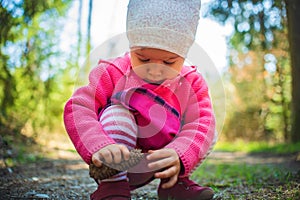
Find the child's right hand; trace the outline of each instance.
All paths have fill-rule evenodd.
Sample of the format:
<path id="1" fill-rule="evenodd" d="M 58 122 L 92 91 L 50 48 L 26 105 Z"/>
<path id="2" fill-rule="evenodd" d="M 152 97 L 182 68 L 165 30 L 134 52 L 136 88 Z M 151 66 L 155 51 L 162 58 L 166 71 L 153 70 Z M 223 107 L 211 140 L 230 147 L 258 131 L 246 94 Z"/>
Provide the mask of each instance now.
<path id="1" fill-rule="evenodd" d="M 119 144 L 113 144 L 106 146 L 93 154 L 92 157 L 92 163 L 98 167 L 101 167 L 103 161 L 109 164 L 112 163 L 119 163 L 123 160 L 121 159 L 128 160 L 130 156 L 130 153 L 127 147 L 123 145 Z"/>

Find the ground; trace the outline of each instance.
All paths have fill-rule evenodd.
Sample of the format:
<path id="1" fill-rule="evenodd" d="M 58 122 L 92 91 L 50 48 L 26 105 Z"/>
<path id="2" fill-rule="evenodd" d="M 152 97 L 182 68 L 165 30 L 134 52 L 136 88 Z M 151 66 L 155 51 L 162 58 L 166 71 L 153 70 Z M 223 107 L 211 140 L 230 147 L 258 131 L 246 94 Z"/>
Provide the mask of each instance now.
<path id="1" fill-rule="evenodd" d="M 3 141 L 5 140 L 0 141 L 0 200 L 19 199 L 44 199 L 67 200 L 89 199 L 89 195 L 96 189 L 97 185 L 89 176 L 88 167 L 82 160 L 74 150 L 74 148 L 67 137 L 50 135 L 49 138 L 45 137 L 43 141 L 39 141 L 39 145 L 44 148 L 33 149 L 32 152 L 39 151 L 39 155 L 44 155 L 42 159 L 33 159 L 21 164 L 11 165 L 8 158 L 5 162 L 5 155 L 16 157 L 21 153 L 22 147 L 17 152 Z M 213 200 L 226 199 L 300 199 L 300 152 L 284 154 L 261 153 L 251 154 L 237 152 L 233 153 L 227 152 L 218 152 L 214 151 L 207 159 L 199 169 L 193 173 L 193 179 L 202 184 L 212 187 L 215 191 L 215 196 Z M 150 184 L 132 192 L 132 199 L 157 199 L 156 191 L 159 180 L 155 180 Z M 25 143 L 26 149 L 33 144 Z"/>
<path id="2" fill-rule="evenodd" d="M 97 185 L 89 176 L 87 166 L 75 152 L 56 149 L 55 158 L 42 160 L 32 163 L 9 168 L 2 167 L 0 170 L 0 199 L 57 199 L 61 200 L 66 199 L 89 199 L 89 194 L 95 190 Z M 292 172 L 295 172 L 300 169 L 299 161 L 297 162 L 296 154 L 281 155 L 263 154 L 256 154 L 252 155 L 240 153 L 213 152 L 207 160 L 225 163 L 230 163 L 234 162 L 239 163 L 264 164 L 281 165 Z M 156 188 L 159 181 L 155 181 L 147 186 L 132 192 L 133 199 L 157 199 L 156 194 Z M 232 193 L 232 194 L 241 192 L 246 193 L 243 190 L 250 188 L 236 188 L 232 191 L 230 186 L 218 185 L 219 189 L 214 199 L 236 199 L 234 198 L 229 198 L 228 195 L 222 195 L 222 192 Z M 300 188 L 299 177 L 294 180 L 295 187 Z M 263 198 L 255 198 L 255 193 L 253 198 L 246 198 L 249 199 L 281 199 L 279 198 L 268 198 L 268 195 Z M 270 194 L 270 191 L 262 191 L 263 194 Z M 267 186 L 265 189 L 268 190 Z"/>

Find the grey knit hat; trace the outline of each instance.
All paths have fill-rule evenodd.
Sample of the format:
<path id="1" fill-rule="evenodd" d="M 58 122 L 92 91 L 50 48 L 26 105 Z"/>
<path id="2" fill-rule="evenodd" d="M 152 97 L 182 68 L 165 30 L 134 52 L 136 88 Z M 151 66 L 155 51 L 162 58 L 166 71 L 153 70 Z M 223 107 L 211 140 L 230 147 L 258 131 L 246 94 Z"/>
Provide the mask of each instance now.
<path id="1" fill-rule="evenodd" d="M 185 58 L 186 58 L 189 49 L 194 42 L 198 24 L 201 4 L 201 0 L 130 0 L 128 5 L 127 20 L 127 36 L 129 41 L 130 47 L 143 47 L 156 48 L 169 51 L 177 54 Z"/>

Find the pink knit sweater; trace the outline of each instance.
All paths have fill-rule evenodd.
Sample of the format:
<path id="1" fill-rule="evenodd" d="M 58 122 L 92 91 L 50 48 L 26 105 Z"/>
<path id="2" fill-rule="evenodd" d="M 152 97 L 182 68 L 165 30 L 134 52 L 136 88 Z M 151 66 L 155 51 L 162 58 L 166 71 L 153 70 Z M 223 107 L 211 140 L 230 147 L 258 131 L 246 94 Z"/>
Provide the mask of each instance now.
<path id="1" fill-rule="evenodd" d="M 70 99 L 66 102 L 64 113 L 64 121 L 66 130 L 70 137 L 76 149 L 86 163 L 90 164 L 92 154 L 107 145 L 116 143 L 105 132 L 98 120 L 98 116 L 101 111 L 107 104 L 114 93 L 122 90 L 147 84 L 136 76 L 132 76 L 131 64 L 129 55 L 127 52 L 124 56 L 108 61 L 100 61 L 98 65 L 90 72 L 89 79 L 89 84 L 76 90 Z M 180 112 L 181 120 L 181 127 L 179 132 L 170 143 L 163 148 L 173 148 L 178 154 L 183 165 L 183 169 L 181 176 L 188 176 L 201 160 L 204 159 L 214 139 L 215 125 L 215 120 L 207 86 L 202 76 L 197 72 L 195 67 L 184 66 L 179 76 L 172 80 L 168 80 L 163 83 L 164 87 L 153 87 L 152 91 L 163 98 Z M 157 141 L 148 141 L 154 143 Z M 159 139 L 164 140 L 164 138 Z"/>

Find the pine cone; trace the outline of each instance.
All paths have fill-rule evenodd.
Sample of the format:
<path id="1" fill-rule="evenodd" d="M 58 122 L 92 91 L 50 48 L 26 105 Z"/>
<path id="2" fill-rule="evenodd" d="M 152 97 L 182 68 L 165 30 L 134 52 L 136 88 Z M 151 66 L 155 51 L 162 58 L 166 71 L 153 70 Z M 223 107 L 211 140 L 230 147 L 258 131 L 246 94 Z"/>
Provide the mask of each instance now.
<path id="1" fill-rule="evenodd" d="M 129 160 L 126 161 L 126 160 L 121 161 L 121 163 L 115 164 L 116 163 L 111 164 L 103 163 L 101 167 L 97 167 L 93 164 L 90 164 L 89 167 L 89 176 L 95 179 L 100 180 L 106 179 L 112 176 L 117 174 L 122 171 L 125 171 L 134 166 L 138 164 L 143 157 L 143 153 L 138 149 L 134 149 L 130 151 L 130 156 Z"/>

